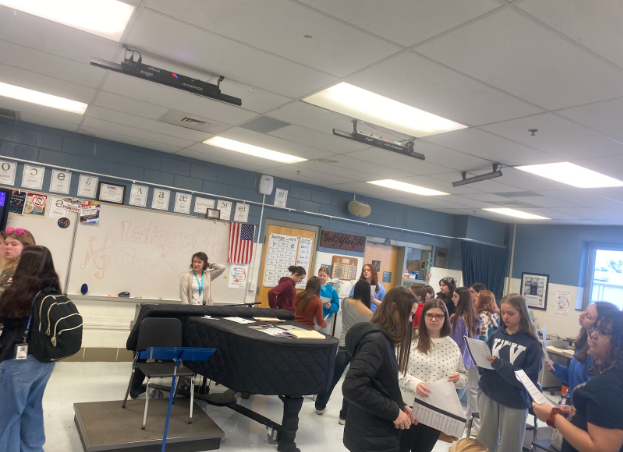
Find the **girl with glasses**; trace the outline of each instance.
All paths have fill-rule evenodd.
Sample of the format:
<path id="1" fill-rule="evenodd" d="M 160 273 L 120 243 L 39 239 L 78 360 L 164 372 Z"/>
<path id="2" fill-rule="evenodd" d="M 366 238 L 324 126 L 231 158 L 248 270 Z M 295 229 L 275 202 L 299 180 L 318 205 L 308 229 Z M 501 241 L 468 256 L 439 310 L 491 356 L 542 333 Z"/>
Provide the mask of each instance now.
<path id="1" fill-rule="evenodd" d="M 559 431 L 563 437 L 561 452 L 587 452 L 591 451 L 608 452 L 623 452 L 623 416 L 620 411 L 623 406 L 623 313 L 616 312 L 600 318 L 593 327 L 588 339 L 588 352 L 595 362 L 591 370 L 595 375 L 592 379 L 582 386 L 576 388 L 573 395 L 573 407 L 554 408 L 545 404 L 533 404 L 534 411 L 538 418 Z"/>
<path id="2" fill-rule="evenodd" d="M 463 388 L 467 382 L 467 372 L 464 366 L 462 356 L 458 346 L 449 336 L 450 332 L 449 317 L 444 300 L 435 299 L 426 302 L 422 310 L 418 331 L 411 348 L 408 367 L 405 373 L 401 375 L 400 384 L 404 400 L 412 403 L 417 395 L 425 401 L 431 395 L 431 389 L 426 386 L 441 379 L 453 382 L 456 388 Z M 400 442 L 400 452 L 428 452 L 432 451 L 440 435 L 440 431 L 426 425 L 419 423 L 402 432 Z"/>
<path id="3" fill-rule="evenodd" d="M 572 405 L 573 401 L 573 391 L 577 386 L 587 382 L 591 377 L 589 370 L 593 364 L 593 359 L 588 353 L 589 346 L 588 340 L 591 330 L 596 323 L 598 319 L 609 315 L 620 310 L 614 304 L 606 302 L 595 302 L 587 307 L 579 316 L 579 323 L 581 327 L 580 333 L 575 343 L 575 352 L 568 368 L 555 362 L 552 367 L 548 361 L 545 366 L 560 380 L 569 387 L 569 404 Z"/>

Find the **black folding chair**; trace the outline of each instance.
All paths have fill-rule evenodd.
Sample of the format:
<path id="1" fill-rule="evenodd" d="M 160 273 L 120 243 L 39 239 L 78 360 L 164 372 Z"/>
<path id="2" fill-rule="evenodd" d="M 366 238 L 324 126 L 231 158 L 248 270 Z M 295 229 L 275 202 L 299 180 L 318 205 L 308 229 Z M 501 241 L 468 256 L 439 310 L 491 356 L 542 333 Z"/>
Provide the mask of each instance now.
<path id="1" fill-rule="evenodd" d="M 176 373 L 174 362 L 138 362 L 140 353 L 150 347 L 182 347 L 182 324 L 180 320 L 175 318 L 163 318 L 151 317 L 143 320 L 140 325 L 139 334 L 136 353 L 133 361 L 132 372 L 122 407 L 125 408 L 136 369 L 138 369 L 144 373 L 147 378 L 147 384 L 146 397 L 142 428 L 144 431 L 146 423 L 148 408 L 150 388 L 152 378 L 162 378 L 171 377 L 175 374 L 179 377 L 191 377 L 190 399 L 190 412 L 188 424 L 192 423 L 192 417 L 194 398 L 194 373 L 180 363 Z"/>

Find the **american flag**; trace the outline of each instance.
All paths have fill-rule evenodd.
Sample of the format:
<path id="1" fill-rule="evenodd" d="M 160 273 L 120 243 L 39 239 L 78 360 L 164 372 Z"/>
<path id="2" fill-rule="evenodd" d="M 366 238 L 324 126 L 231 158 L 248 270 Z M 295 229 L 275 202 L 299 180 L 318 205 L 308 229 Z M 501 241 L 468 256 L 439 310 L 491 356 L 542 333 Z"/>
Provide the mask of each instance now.
<path id="1" fill-rule="evenodd" d="M 251 260 L 253 251 L 254 225 L 231 222 L 230 225 L 229 251 L 228 262 L 240 264 L 249 263 Z"/>

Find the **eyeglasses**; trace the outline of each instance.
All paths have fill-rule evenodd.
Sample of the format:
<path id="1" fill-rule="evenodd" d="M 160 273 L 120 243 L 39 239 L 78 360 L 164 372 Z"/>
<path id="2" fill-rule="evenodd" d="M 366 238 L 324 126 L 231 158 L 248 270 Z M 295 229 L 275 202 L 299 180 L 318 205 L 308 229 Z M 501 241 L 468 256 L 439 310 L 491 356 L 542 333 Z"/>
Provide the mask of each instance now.
<path id="1" fill-rule="evenodd" d="M 595 332 L 600 336 L 602 337 L 606 336 L 610 336 L 614 333 L 611 331 L 609 331 L 602 327 L 600 327 L 594 326 L 591 330 L 591 334 Z"/>
<path id="2" fill-rule="evenodd" d="M 22 235 L 22 234 L 26 236 L 28 235 L 23 229 L 19 228 L 7 227 L 9 228 L 6 228 L 5 232 L 9 234 L 13 233 L 16 235 Z"/>
<path id="3" fill-rule="evenodd" d="M 431 321 L 433 320 L 437 321 L 441 321 L 445 319 L 445 317 L 446 316 L 442 315 L 426 314 L 425 317 L 426 319 Z"/>

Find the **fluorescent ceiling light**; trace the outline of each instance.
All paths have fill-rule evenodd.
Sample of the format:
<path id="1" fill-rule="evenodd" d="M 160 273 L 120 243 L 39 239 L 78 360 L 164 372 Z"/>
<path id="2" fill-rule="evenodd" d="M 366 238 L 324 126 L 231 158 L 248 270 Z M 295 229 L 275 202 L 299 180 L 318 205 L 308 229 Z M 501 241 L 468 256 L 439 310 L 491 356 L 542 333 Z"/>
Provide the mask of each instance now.
<path id="1" fill-rule="evenodd" d="M 517 169 L 550 179 L 579 188 L 592 188 L 615 187 L 623 186 L 623 181 L 607 176 L 568 162 L 561 162 L 557 163 L 521 166 L 514 167 Z"/>
<path id="2" fill-rule="evenodd" d="M 30 14 L 115 41 L 119 41 L 135 8 L 134 6 L 115 0 L 0 0 L 1 5 Z"/>
<path id="3" fill-rule="evenodd" d="M 517 218 L 525 219 L 542 220 L 549 220 L 550 218 L 528 213 L 513 209 L 507 208 L 483 208 L 482 210 L 488 211 Z"/>
<path id="4" fill-rule="evenodd" d="M 450 193 L 447 193 L 427 188 L 398 181 L 389 179 L 387 180 L 370 181 L 366 183 L 368 183 L 384 187 L 407 192 L 423 196 L 434 196 L 447 195 Z"/>
<path id="5" fill-rule="evenodd" d="M 32 90 L 4 83 L 0 82 L 0 96 L 41 105 L 83 115 L 88 105 L 84 103 Z"/>
<path id="6" fill-rule="evenodd" d="M 449 131 L 466 128 L 466 126 L 424 111 L 343 82 L 304 99 L 305 102 L 358 119 L 407 134 L 416 137 L 423 137 Z"/>
<path id="7" fill-rule="evenodd" d="M 257 157 L 276 161 L 289 164 L 307 161 L 307 159 L 256 146 L 229 139 L 217 136 L 216 136 L 203 142 L 204 143 L 213 146 Z"/>

